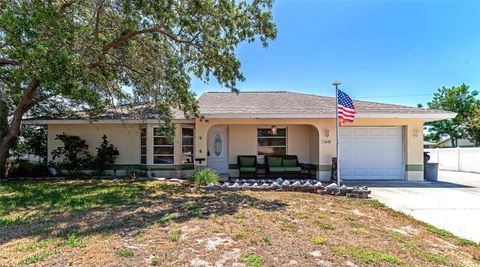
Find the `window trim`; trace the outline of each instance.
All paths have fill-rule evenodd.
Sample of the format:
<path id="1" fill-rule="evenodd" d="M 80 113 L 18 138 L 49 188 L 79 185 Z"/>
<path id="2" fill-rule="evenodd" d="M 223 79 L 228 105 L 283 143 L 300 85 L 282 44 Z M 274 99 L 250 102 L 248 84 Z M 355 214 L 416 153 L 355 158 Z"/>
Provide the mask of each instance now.
<path id="1" fill-rule="evenodd" d="M 146 164 L 147 164 L 148 160 L 147 151 L 147 127 L 141 127 L 140 130 L 140 164 Z M 145 145 L 142 145 L 142 139 L 145 139 Z M 145 147 L 145 154 L 142 153 L 142 148 Z M 145 157 L 145 162 L 143 163 L 142 161 L 142 157 Z M 142 135 L 142 131 L 145 131 L 145 135 L 143 137 Z"/>
<path id="2" fill-rule="evenodd" d="M 259 129 L 270 129 L 268 128 L 262 127 L 258 127 L 257 130 L 257 137 L 256 135 L 257 143 L 257 156 L 266 156 L 262 154 L 259 154 L 259 147 L 273 147 L 271 148 L 278 147 L 285 147 L 285 155 L 288 155 L 288 127 L 278 127 L 277 130 L 278 132 L 278 129 L 285 129 L 285 137 L 271 136 L 265 136 L 259 137 L 258 132 Z M 260 146 L 258 140 L 260 138 L 271 138 L 269 139 L 278 138 L 285 138 L 285 146 Z"/>
<path id="3" fill-rule="evenodd" d="M 155 145 L 155 140 L 154 142 L 155 137 L 165 137 L 165 135 L 155 135 L 155 129 L 162 128 L 158 126 L 153 126 L 155 127 L 151 127 L 151 131 L 152 135 L 151 139 L 152 141 L 152 164 L 155 165 L 174 165 L 175 163 L 176 158 L 175 155 L 175 136 L 173 137 L 172 144 L 170 145 Z M 155 147 L 172 147 L 173 149 L 173 154 L 155 154 Z M 171 163 L 155 163 L 155 156 L 173 156 L 173 162 Z"/>
<path id="4" fill-rule="evenodd" d="M 181 159 L 181 164 L 193 164 L 195 161 L 195 127 L 191 126 L 182 125 L 181 128 L 181 142 L 180 147 L 181 151 L 180 153 L 182 158 Z M 193 133 L 192 137 L 192 145 L 184 145 L 183 140 L 183 129 L 192 129 Z M 188 163 L 189 162 L 183 162 L 183 159 L 184 155 L 188 155 L 183 152 L 183 147 L 186 146 L 192 146 L 192 162 Z"/>

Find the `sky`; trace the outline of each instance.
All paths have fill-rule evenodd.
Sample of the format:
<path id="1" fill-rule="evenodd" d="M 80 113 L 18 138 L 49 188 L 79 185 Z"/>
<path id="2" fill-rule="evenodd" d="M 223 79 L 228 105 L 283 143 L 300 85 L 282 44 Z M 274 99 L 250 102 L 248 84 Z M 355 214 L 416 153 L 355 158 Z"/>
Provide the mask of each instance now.
<path id="1" fill-rule="evenodd" d="M 342 82 L 340 88 L 355 99 L 415 106 L 419 103 L 426 104 L 432 97 L 437 88 L 465 83 L 480 92 L 480 1 L 296 1 L 276 0 L 273 9 L 273 16 L 278 28 L 278 36 L 265 50 L 259 42 L 251 44 L 243 43 L 238 47 L 237 54 L 242 63 L 242 71 L 247 80 L 238 85 L 239 91 L 289 91 L 334 96 L 335 92 L 331 82 L 337 79 Z M 194 78 L 191 89 L 198 95 L 206 91 L 228 91 L 213 80 L 207 84 Z"/>

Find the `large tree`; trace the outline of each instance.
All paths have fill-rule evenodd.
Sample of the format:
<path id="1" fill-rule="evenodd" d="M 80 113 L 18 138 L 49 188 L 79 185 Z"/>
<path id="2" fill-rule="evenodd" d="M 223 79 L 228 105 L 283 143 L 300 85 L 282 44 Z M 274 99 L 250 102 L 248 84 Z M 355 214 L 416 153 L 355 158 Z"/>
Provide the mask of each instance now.
<path id="1" fill-rule="evenodd" d="M 432 109 L 439 109 L 457 113 L 456 118 L 432 122 L 428 123 L 432 139 L 440 140 L 443 137 L 449 137 L 451 141 L 452 146 L 456 147 L 458 143 L 458 139 L 469 137 L 469 127 L 476 110 L 480 104 L 477 98 L 478 92 L 474 90 L 470 90 L 469 86 L 463 84 L 459 86 L 443 87 L 438 89 L 434 94 L 432 101 L 428 102 L 428 107 Z"/>
<path id="2" fill-rule="evenodd" d="M 236 92 L 237 81 L 243 81 L 244 77 L 240 70 L 240 62 L 235 53 L 236 47 L 243 41 L 253 42 L 258 38 L 264 47 L 276 36 L 276 28 L 271 15 L 272 0 L 237 1 L 233 0 L 37 0 L 0 0 L 0 177 L 4 176 L 4 168 L 8 153 L 18 136 L 22 118 L 33 114 L 38 115 L 48 112 L 50 116 L 66 110 L 88 110 L 88 114 L 93 118 L 108 106 L 120 103 L 140 103 L 154 107 L 166 120 L 171 116 L 171 108 L 179 108 L 189 114 L 195 114 L 197 110 L 196 100 L 189 88 L 191 76 L 207 81 L 213 77 L 221 84 Z"/>

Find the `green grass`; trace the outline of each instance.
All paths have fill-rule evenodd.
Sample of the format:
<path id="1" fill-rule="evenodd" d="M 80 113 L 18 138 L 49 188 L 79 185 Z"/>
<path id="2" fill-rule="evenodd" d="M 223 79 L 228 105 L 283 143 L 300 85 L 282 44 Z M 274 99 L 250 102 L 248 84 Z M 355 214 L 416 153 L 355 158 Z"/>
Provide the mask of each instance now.
<path id="1" fill-rule="evenodd" d="M 64 245 L 71 247 L 84 247 L 85 245 L 85 244 L 84 240 L 80 238 L 80 237 L 75 234 L 69 234 L 66 239 L 64 243 Z"/>
<path id="2" fill-rule="evenodd" d="M 39 252 L 32 255 L 24 259 L 21 263 L 26 264 L 33 264 L 41 262 L 45 260 L 51 255 L 55 252 L 52 250 L 47 250 L 45 251 Z"/>
<path id="3" fill-rule="evenodd" d="M 272 245 L 272 240 L 268 237 L 264 236 L 260 239 L 263 241 L 264 241 L 264 243 L 270 246 Z"/>
<path id="4" fill-rule="evenodd" d="M 120 248 L 116 250 L 116 254 L 119 256 L 124 257 L 133 257 L 134 255 L 134 254 L 133 250 L 132 250 L 128 248 Z"/>
<path id="5" fill-rule="evenodd" d="M 20 181 L 0 181 L 0 228 L 9 227 L 42 220 L 42 214 L 57 212 L 84 211 L 94 209 L 107 209 L 118 206 L 139 205 L 139 198 L 149 193 L 150 189 L 146 182 L 118 181 L 105 181 L 87 180 L 85 181 L 36 182 Z M 170 190 L 182 190 L 181 186 L 175 185 L 168 185 Z M 26 210 L 36 211 L 23 215 Z M 166 185 L 159 184 L 155 186 L 161 187 Z"/>
<path id="6" fill-rule="evenodd" d="M 153 266 L 158 266 L 160 264 L 160 260 L 159 258 L 154 256 L 154 258 L 153 256 L 150 260 L 150 265 Z"/>
<path id="7" fill-rule="evenodd" d="M 251 252 L 247 252 L 241 259 L 242 263 L 249 267 L 262 267 L 264 263 L 264 261 L 262 257 L 254 254 Z"/>
<path id="8" fill-rule="evenodd" d="M 363 200 L 363 203 L 366 205 L 370 207 L 376 208 L 380 208 L 385 207 L 385 205 L 379 201 L 374 199 L 370 199 L 368 200 Z"/>
<path id="9" fill-rule="evenodd" d="M 441 236 L 446 237 L 453 237 L 454 235 L 450 232 L 446 230 L 438 228 L 432 225 L 427 225 L 427 229 L 433 233 L 434 233 Z"/>
<path id="10" fill-rule="evenodd" d="M 234 237 L 239 239 L 243 239 L 243 238 L 247 237 L 247 233 L 243 231 L 237 231 L 234 233 Z"/>
<path id="11" fill-rule="evenodd" d="M 174 230 L 169 232 L 168 237 L 168 238 L 171 242 L 175 242 L 179 240 L 180 237 L 182 232 L 181 229 L 176 229 Z"/>
<path id="12" fill-rule="evenodd" d="M 330 222 L 326 221 L 323 221 L 319 222 L 321 228 L 325 230 L 335 230 L 335 226 Z"/>
<path id="13" fill-rule="evenodd" d="M 196 217 L 201 216 L 202 214 L 202 213 L 199 206 L 196 204 L 186 204 L 185 207 L 189 216 Z"/>
<path id="14" fill-rule="evenodd" d="M 392 254 L 378 251 L 368 248 L 361 247 L 357 246 L 345 248 L 337 247 L 332 247 L 331 249 L 334 254 L 338 256 L 347 256 L 352 258 L 356 263 L 364 265 L 382 265 L 382 263 L 389 263 L 399 265 L 405 263 L 403 261 Z"/>
<path id="15" fill-rule="evenodd" d="M 459 244 L 466 246 L 475 246 L 480 247 L 480 243 L 478 243 L 468 239 L 462 239 L 464 238 L 460 239 L 459 240 Z"/>
<path id="16" fill-rule="evenodd" d="M 318 236 L 314 236 L 310 238 L 310 240 L 313 244 L 317 245 L 321 245 L 325 244 L 326 240 L 324 237 Z"/>
<path id="17" fill-rule="evenodd" d="M 40 241 L 17 247 L 16 251 L 28 251 L 36 249 L 40 249 L 48 247 L 51 244 L 57 240 L 54 238 L 48 238 L 46 239 L 40 240 Z"/>
<path id="18" fill-rule="evenodd" d="M 448 257 L 440 255 L 438 255 L 431 253 L 427 252 L 422 254 L 423 258 L 432 263 L 444 265 L 448 265 L 449 263 Z"/>
<path id="19" fill-rule="evenodd" d="M 168 215 L 164 215 L 166 216 L 162 216 L 155 221 L 161 224 L 168 224 L 173 222 L 175 220 L 170 216 Z"/>

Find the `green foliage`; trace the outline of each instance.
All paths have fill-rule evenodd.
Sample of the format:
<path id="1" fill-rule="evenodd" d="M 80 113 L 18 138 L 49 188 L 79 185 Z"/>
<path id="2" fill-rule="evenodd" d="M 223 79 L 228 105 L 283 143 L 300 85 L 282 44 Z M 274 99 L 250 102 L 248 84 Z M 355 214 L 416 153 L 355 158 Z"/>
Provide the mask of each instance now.
<path id="1" fill-rule="evenodd" d="M 156 266 L 160 264 L 161 263 L 159 258 L 154 256 L 154 257 L 151 258 L 150 263 L 151 266 Z"/>
<path id="2" fill-rule="evenodd" d="M 254 254 L 255 253 L 249 252 L 247 252 L 241 259 L 242 263 L 249 267 L 262 267 L 264 263 L 264 261 L 262 257 Z"/>
<path id="3" fill-rule="evenodd" d="M 134 256 L 134 252 L 131 249 L 127 248 L 120 248 L 116 250 L 116 254 L 119 256 L 124 257 L 132 257 Z"/>
<path id="4" fill-rule="evenodd" d="M 242 239 L 247 237 L 247 233 L 243 231 L 237 231 L 234 233 L 234 237 L 238 239 Z"/>
<path id="5" fill-rule="evenodd" d="M 15 163 L 14 162 L 9 170 L 8 176 L 11 177 L 48 177 L 49 175 L 48 169 L 46 165 L 44 163 L 40 163 L 32 162 L 24 160 L 22 160 Z"/>
<path id="6" fill-rule="evenodd" d="M 197 101 L 190 88 L 192 76 L 207 81 L 212 78 L 233 91 L 237 91 L 237 83 L 245 79 L 240 69 L 241 64 L 236 54 L 236 47 L 243 42 L 254 42 L 257 38 L 265 48 L 277 33 L 272 14 L 272 0 L 240 1 L 220 1 L 216 0 L 182 1 L 155 0 L 137 1 L 40 1 L 26 0 L 22 1 L 2 1 L 0 17 L 0 96 L 0 120 L 2 141 L 10 148 L 17 136 L 23 115 L 56 117 L 71 115 L 72 111 L 85 110 L 87 118 L 96 118 L 114 103 L 121 103 L 123 108 L 132 110 L 142 104 L 147 112 L 137 112 L 140 116 L 150 113 L 158 114 L 163 121 L 170 122 L 172 117 L 172 108 L 183 110 L 189 117 L 198 113 Z M 19 115 L 7 127 L 13 130 L 11 136 L 4 131 L 8 115 L 17 111 Z M 0 161 L 4 161 L 7 150 L 2 150 Z"/>
<path id="7" fill-rule="evenodd" d="M 327 240 L 323 237 L 319 236 L 314 236 L 310 238 L 310 240 L 313 244 L 318 245 L 323 245 L 326 241 Z"/>
<path id="8" fill-rule="evenodd" d="M 260 239 L 265 242 L 265 244 L 269 245 L 270 247 L 272 244 L 272 240 L 268 237 L 264 236 Z"/>
<path id="9" fill-rule="evenodd" d="M 433 233 L 434 233 L 441 236 L 446 237 L 453 237 L 454 235 L 450 232 L 446 230 L 442 229 L 440 229 L 432 225 L 427 225 L 427 229 Z"/>
<path id="10" fill-rule="evenodd" d="M 463 84 L 459 86 L 443 87 L 438 89 L 434 94 L 432 101 L 428 102 L 428 107 L 432 109 L 438 109 L 457 113 L 456 118 L 431 122 L 427 123 L 427 128 L 432 135 L 433 136 L 428 137 L 432 140 L 439 140 L 445 137 L 451 138 L 452 146 L 456 148 L 458 139 L 470 137 L 475 130 L 469 125 L 473 119 L 475 112 L 480 106 L 480 100 L 477 99 L 478 92 L 474 90 L 470 90 L 469 86 Z"/>
<path id="11" fill-rule="evenodd" d="M 192 178 L 192 181 L 194 184 L 204 186 L 210 184 L 208 183 L 217 184 L 219 183 L 219 179 L 218 174 L 214 171 L 208 168 L 203 168 L 198 170 L 197 170 Z"/>
<path id="12" fill-rule="evenodd" d="M 26 148 L 28 154 L 39 156 L 41 161 L 46 162 L 47 160 L 47 147 L 48 141 L 47 128 L 43 126 L 37 126 L 23 125 L 21 129 L 21 134 L 19 139 L 21 143 L 23 143 Z"/>
<path id="13" fill-rule="evenodd" d="M 56 136 L 55 140 L 60 140 L 63 144 L 63 146 L 60 146 L 51 152 L 54 160 L 61 158 L 62 160 L 59 165 L 62 169 L 66 169 L 70 175 L 78 175 L 81 169 L 87 169 L 91 164 L 92 157 L 88 151 L 88 146 L 86 141 L 77 136 L 64 133 Z"/>
<path id="14" fill-rule="evenodd" d="M 93 162 L 95 170 L 99 175 L 103 174 L 108 164 L 114 164 L 119 154 L 118 150 L 114 145 L 110 144 L 106 135 L 102 135 L 102 141 L 99 147 L 96 148 L 97 152 Z"/>

